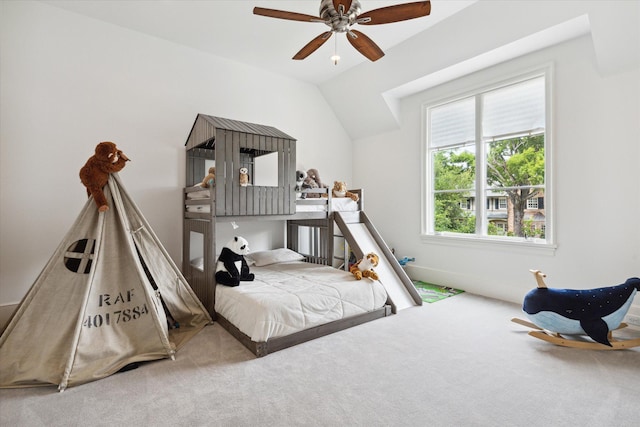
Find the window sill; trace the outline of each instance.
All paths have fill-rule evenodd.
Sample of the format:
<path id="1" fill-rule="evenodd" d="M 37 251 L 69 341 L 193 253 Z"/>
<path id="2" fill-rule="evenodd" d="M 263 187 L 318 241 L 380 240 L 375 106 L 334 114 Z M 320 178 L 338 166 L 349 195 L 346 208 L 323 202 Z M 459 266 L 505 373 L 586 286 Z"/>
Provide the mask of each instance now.
<path id="1" fill-rule="evenodd" d="M 525 239 L 490 237 L 484 237 L 473 235 L 445 234 L 421 234 L 421 240 L 423 243 L 436 244 L 446 246 L 464 248 L 473 248 L 491 250 L 501 250 L 531 255 L 539 255 L 554 256 L 557 245 L 543 242 L 535 239 Z"/>

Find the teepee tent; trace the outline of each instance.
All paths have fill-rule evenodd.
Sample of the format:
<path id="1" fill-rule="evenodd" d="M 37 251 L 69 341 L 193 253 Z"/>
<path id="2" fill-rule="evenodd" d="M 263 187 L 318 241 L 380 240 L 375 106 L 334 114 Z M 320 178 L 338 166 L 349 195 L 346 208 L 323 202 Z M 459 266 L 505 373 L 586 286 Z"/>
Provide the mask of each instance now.
<path id="1" fill-rule="evenodd" d="M 110 207 L 108 211 L 100 213 L 90 197 L 76 221 L 20 304 L 0 339 L 0 388 L 23 387 L 56 384 L 61 391 L 68 387 L 103 378 L 117 372 L 131 363 L 173 357 L 175 352 L 206 325 L 212 322 L 210 317 L 123 186 L 117 174 L 112 173 L 104 190 Z"/>

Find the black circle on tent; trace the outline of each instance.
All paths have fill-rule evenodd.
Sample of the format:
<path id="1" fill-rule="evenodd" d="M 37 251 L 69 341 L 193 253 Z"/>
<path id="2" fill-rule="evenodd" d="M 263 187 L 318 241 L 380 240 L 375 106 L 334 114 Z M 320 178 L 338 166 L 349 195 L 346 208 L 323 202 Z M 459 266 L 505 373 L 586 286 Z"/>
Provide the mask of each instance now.
<path id="1" fill-rule="evenodd" d="M 95 239 L 81 239 L 70 245 L 64 257 L 64 263 L 67 269 L 73 272 L 81 274 L 88 274 L 90 271 L 94 256 L 95 243 Z"/>

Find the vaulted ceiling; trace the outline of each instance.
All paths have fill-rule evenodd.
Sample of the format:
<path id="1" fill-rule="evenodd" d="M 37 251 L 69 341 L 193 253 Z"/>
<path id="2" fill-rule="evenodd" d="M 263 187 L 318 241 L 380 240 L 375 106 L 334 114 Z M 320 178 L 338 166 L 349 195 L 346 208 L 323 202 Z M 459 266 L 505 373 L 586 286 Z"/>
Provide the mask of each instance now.
<path id="1" fill-rule="evenodd" d="M 132 30 L 265 70 L 317 85 L 351 137 L 357 139 L 393 130 L 399 126 L 398 103 L 403 97 L 495 64 L 586 34 L 591 35 L 599 71 L 605 76 L 640 64 L 640 0 L 589 1 L 563 0 L 546 1 L 480 0 L 431 0 L 431 15 L 403 22 L 357 28 L 377 43 L 387 55 L 372 63 L 359 54 L 339 33 L 337 48 L 342 60 L 335 66 L 330 59 L 337 45 L 329 41 L 303 61 L 295 61 L 290 58 L 309 41 L 328 29 L 323 23 L 309 23 L 263 17 L 252 14 L 254 6 L 289 11 L 318 16 L 320 0 L 273 1 L 255 0 L 133 0 L 123 1 L 101 0 L 41 0 L 48 4 Z M 363 11 L 410 1 L 361 0 Z"/>
<path id="2" fill-rule="evenodd" d="M 320 0 L 273 1 L 257 0 L 130 0 L 126 1 L 84 0 L 44 0 L 44 2 L 97 19 L 236 61 L 316 84 L 322 83 L 367 60 L 350 45 L 342 34 L 337 37 L 337 46 L 341 59 L 336 66 L 330 59 L 336 47 L 334 40 L 327 42 L 317 51 L 302 61 L 292 61 L 293 55 L 315 37 L 329 29 L 325 24 L 301 22 L 263 17 L 253 14 L 254 6 L 296 12 L 315 16 L 319 15 Z M 435 0 L 430 16 L 398 23 L 370 26 L 359 26 L 359 30 L 371 38 L 385 51 L 473 4 L 477 0 Z M 407 3 L 412 0 L 396 1 L 361 0 L 362 12 L 391 5 Z"/>

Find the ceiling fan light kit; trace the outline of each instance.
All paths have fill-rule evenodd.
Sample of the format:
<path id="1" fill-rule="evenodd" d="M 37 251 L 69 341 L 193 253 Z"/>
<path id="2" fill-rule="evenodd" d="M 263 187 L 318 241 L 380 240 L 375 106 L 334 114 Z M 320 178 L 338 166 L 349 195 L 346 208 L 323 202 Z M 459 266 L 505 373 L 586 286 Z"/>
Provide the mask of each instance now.
<path id="1" fill-rule="evenodd" d="M 376 9 L 361 14 L 361 4 L 359 0 L 321 0 L 319 17 L 300 13 L 255 7 L 253 13 L 258 15 L 275 18 L 305 22 L 322 22 L 332 29 L 321 34 L 312 40 L 293 56 L 293 60 L 302 60 L 314 52 L 321 46 L 335 33 L 346 33 L 348 42 L 359 52 L 371 61 L 375 61 L 384 56 L 384 52 L 371 39 L 361 32 L 350 28 L 355 24 L 366 25 L 374 25 L 390 23 L 413 19 L 429 15 L 431 10 L 430 1 L 422 1 L 389 6 Z M 337 66 L 338 58 L 336 41 L 336 48 L 331 59 Z"/>

